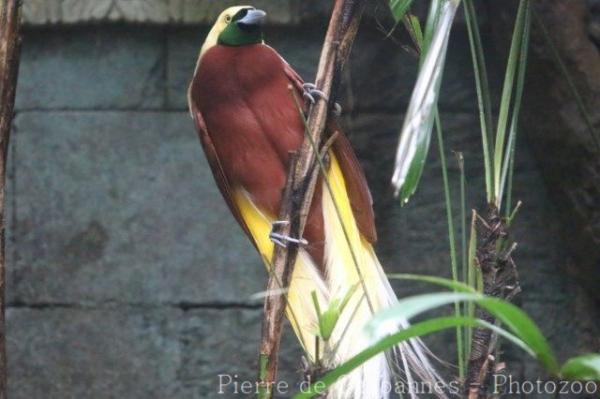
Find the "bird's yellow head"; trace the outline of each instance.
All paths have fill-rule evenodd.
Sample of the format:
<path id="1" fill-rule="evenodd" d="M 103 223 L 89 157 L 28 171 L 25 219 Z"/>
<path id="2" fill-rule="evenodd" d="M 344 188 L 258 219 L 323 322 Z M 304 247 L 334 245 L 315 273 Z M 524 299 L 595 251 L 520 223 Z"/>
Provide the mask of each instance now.
<path id="1" fill-rule="evenodd" d="M 266 13 L 251 6 L 235 6 L 227 9 L 220 14 L 208 35 L 201 49 L 200 58 L 211 48 L 218 44 L 237 46 L 259 43 L 263 42 L 262 29 L 262 23 L 266 15 Z"/>
<path id="2" fill-rule="evenodd" d="M 197 74 L 202 58 L 206 52 L 216 45 L 220 44 L 232 46 L 238 46 L 263 42 L 262 35 L 262 23 L 266 15 L 266 13 L 251 6 L 235 6 L 227 9 L 220 14 L 210 31 L 201 49 L 194 72 L 194 78 Z M 188 90 L 188 101 L 190 101 L 191 91 L 191 84 Z"/>

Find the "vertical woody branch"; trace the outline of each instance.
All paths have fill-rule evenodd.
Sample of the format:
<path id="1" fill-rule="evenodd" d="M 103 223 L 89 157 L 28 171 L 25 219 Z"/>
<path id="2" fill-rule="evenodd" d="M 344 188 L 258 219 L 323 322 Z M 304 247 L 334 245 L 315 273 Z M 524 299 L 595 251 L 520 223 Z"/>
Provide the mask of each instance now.
<path id="1" fill-rule="evenodd" d="M 7 377 L 5 313 L 5 192 L 7 152 L 14 109 L 14 104 L 18 72 L 21 42 L 20 33 L 20 0 L 0 0 L 0 399 L 6 399 Z"/>
<path id="2" fill-rule="evenodd" d="M 278 220 L 287 220 L 289 224 L 277 226 L 277 233 L 293 237 L 302 237 L 308 212 L 313 196 L 318 174 L 316 164 L 318 154 L 311 142 L 321 144 L 331 104 L 340 81 L 342 68 L 347 61 L 367 0 L 336 0 L 330 20 L 320 58 L 315 84 L 331 102 L 319 98 L 311 108 L 308 117 L 308 134 L 312 138 L 306 137 L 299 151 L 291 157 L 291 162 L 286 186 Z M 286 302 L 285 293 L 270 295 L 265 299 L 259 364 L 260 369 L 259 380 L 262 388 L 259 397 L 267 399 L 272 397 L 271 389 L 276 379 L 278 354 Z M 267 292 L 276 292 L 283 287 L 288 287 L 299 248 L 291 243 L 285 248 L 275 246 Z"/>
<path id="3" fill-rule="evenodd" d="M 508 240 L 508 225 L 500 216 L 498 208 L 493 205 L 489 205 L 487 215 L 478 219 L 478 246 L 476 256 L 477 263 L 481 271 L 483 283 L 483 293 L 487 296 L 504 299 L 510 301 L 521 291 L 520 287 L 518 273 L 516 265 L 512 258 L 512 252 L 517 247 Z M 474 329 L 471 344 L 471 350 L 465 382 L 465 393 L 468 399 L 484 399 L 489 397 L 490 377 L 491 373 L 498 364 L 498 359 L 495 358 L 497 346 L 497 338 L 490 329 L 479 327 Z M 496 322 L 495 317 L 479 307 L 476 311 L 476 317 L 492 324 Z"/>

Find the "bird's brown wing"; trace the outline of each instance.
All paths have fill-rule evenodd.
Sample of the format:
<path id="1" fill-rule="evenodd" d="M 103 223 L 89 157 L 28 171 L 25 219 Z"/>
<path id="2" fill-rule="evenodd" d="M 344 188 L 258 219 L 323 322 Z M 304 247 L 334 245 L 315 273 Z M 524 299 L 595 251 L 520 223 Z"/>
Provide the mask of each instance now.
<path id="1" fill-rule="evenodd" d="M 326 134 L 330 136 L 337 132 L 337 137 L 334 142 L 332 149 L 337 158 L 343 173 L 353 213 L 360 231 L 363 236 L 371 243 L 377 242 L 377 235 L 374 216 L 372 197 L 364 173 L 356 156 L 350 142 L 335 122 L 329 121 L 327 125 L 327 130 Z M 302 99 L 304 81 L 298 74 L 289 64 L 285 63 L 285 72 L 290 82 L 296 89 Z"/>
<path id="2" fill-rule="evenodd" d="M 369 242 L 374 243 L 377 239 L 372 200 L 364 173 L 349 141 L 338 126 L 332 122 L 328 122 L 327 134 L 331 135 L 338 131 L 338 137 L 334 142 L 332 149 L 338 160 L 344 176 L 353 213 L 361 233 Z M 201 113 L 195 103 L 193 96 L 190 96 L 190 108 L 203 148 L 217 184 L 233 215 L 252 242 L 256 246 L 250 231 L 233 199 L 232 189 L 223 170 Z M 286 74 L 290 83 L 298 92 L 302 96 L 304 80 L 283 60 Z"/>
<path id="3" fill-rule="evenodd" d="M 288 79 L 299 95 L 301 99 L 303 95 L 303 86 L 304 82 L 302 78 L 286 61 L 282 59 L 284 66 L 285 73 Z"/>
<path id="4" fill-rule="evenodd" d="M 224 172 L 221 164 L 201 113 L 196 105 L 194 100 L 190 97 L 189 104 L 191 113 L 197 130 L 208 162 L 218 187 L 230 210 L 233 215 L 246 234 L 250 239 L 254 246 L 257 247 L 252 235 L 241 214 L 239 209 L 233 199 L 233 194 L 231 186 Z"/>
<path id="5" fill-rule="evenodd" d="M 328 125 L 328 134 L 334 134 L 337 132 L 337 137 L 332 145 L 332 149 L 340 165 L 344 178 L 352 210 L 360 232 L 371 244 L 377 242 L 377 236 L 372 198 L 364 172 L 357 158 L 349 140 L 335 123 L 330 122 Z"/>

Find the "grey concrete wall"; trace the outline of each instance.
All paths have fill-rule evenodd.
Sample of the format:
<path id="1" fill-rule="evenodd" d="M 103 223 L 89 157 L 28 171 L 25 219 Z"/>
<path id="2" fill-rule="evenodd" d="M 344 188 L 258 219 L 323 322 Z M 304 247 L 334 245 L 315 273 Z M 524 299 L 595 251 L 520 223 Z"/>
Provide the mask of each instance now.
<path id="1" fill-rule="evenodd" d="M 218 373 L 238 374 L 241 379 L 253 379 L 262 307 L 248 298 L 265 287 L 266 277 L 260 261 L 232 219 L 217 192 L 185 106 L 185 91 L 207 26 L 88 25 L 68 27 L 29 28 L 25 34 L 15 125 L 9 158 L 8 327 L 10 397 L 14 399 L 113 398 L 217 398 Z M 402 207 L 392 198 L 388 185 L 398 133 L 415 75 L 415 60 L 379 30 L 374 19 L 365 22 L 354 50 L 343 96 L 345 107 L 344 123 L 364 167 L 374 194 L 380 240 L 377 249 L 386 270 L 449 275 L 449 260 L 439 156 L 434 142 L 420 190 L 408 206 Z M 593 346 L 599 327 L 591 303 L 562 270 L 569 258 L 561 246 L 561 227 L 526 143 L 518 145 L 515 197 L 525 203 L 513 233 L 520 246 L 515 258 L 520 268 L 524 291 L 518 300 L 540 324 L 562 358 Z M 478 120 L 466 33 L 460 26 L 453 35 L 441 106 L 453 192 L 457 196 L 458 172 L 451 150 L 465 152 L 469 207 L 483 205 L 483 187 Z M 267 39 L 308 80 L 313 79 L 323 33 L 321 22 L 268 27 Z M 286 336 L 281 377 L 293 383 L 298 379 L 299 351 L 292 336 Z M 537 368 L 523 353 L 506 347 L 515 374 L 535 375 Z M 454 361 L 451 333 L 433 337 L 432 344 L 447 360 Z M 396 285 L 401 296 L 432 288 L 402 283 Z"/>

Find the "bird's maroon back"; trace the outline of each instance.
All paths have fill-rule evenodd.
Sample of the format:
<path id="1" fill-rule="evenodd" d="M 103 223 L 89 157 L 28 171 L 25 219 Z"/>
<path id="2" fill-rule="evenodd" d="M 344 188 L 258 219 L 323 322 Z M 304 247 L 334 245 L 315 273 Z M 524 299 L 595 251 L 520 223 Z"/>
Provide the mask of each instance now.
<path id="1" fill-rule="evenodd" d="M 258 208 L 274 217 L 278 216 L 282 193 L 285 183 L 290 152 L 299 149 L 304 138 L 304 124 L 291 90 L 295 91 L 286 72 L 286 63 L 272 48 L 261 44 L 235 47 L 217 45 L 207 51 L 202 58 L 191 92 L 191 96 L 202 115 L 209 135 L 213 143 L 226 178 L 233 189 L 242 188 L 247 191 Z M 324 235 L 320 195 L 320 184 L 315 195 L 305 230 L 305 237 L 309 242 L 309 251 L 318 265 L 322 264 Z"/>

